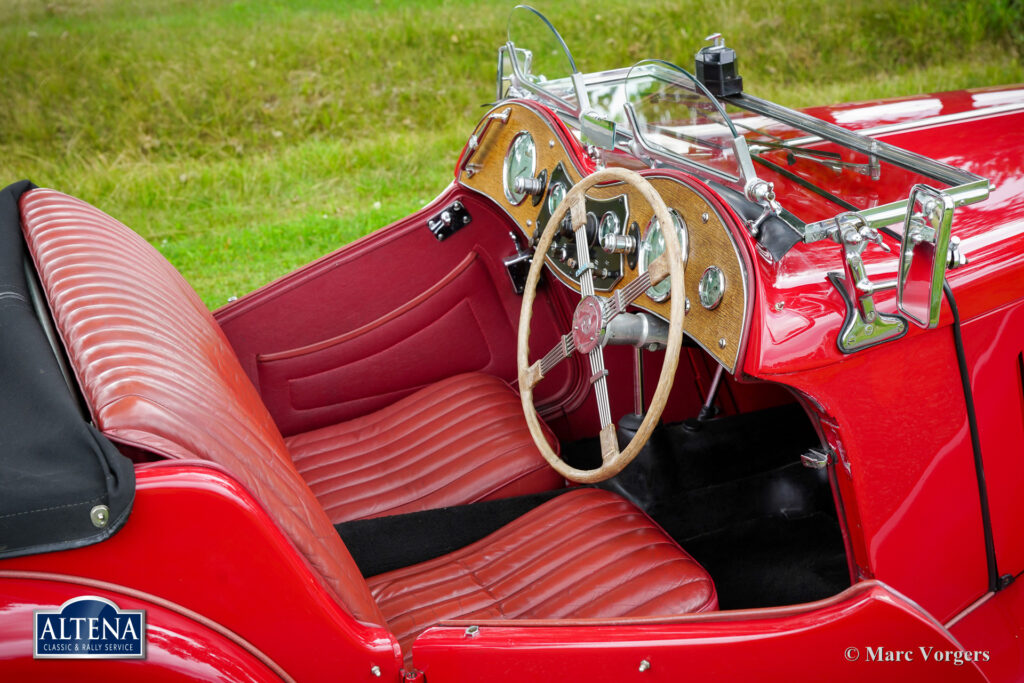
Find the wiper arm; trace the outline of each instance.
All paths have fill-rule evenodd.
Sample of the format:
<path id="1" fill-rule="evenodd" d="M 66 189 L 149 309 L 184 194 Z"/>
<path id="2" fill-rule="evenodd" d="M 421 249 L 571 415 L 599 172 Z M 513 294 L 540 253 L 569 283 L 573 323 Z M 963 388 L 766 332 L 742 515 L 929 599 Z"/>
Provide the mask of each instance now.
<path id="1" fill-rule="evenodd" d="M 788 144 L 784 139 L 767 132 L 734 120 L 733 125 L 772 139 L 774 141 L 760 141 L 750 143 L 749 148 L 751 153 L 761 156 L 767 152 L 779 150 L 786 150 L 787 165 L 791 166 L 795 164 L 797 157 L 820 164 L 829 168 L 838 173 L 845 169 L 849 169 L 877 180 L 880 172 L 879 163 L 873 156 L 867 164 L 842 161 L 840 153 L 828 151 L 809 149 Z"/>
<path id="2" fill-rule="evenodd" d="M 827 167 L 839 174 L 845 168 L 877 180 L 880 168 L 876 159 L 868 163 L 861 163 L 842 161 L 840 154 L 833 152 L 803 149 L 779 143 L 760 142 L 750 146 L 750 151 L 760 157 L 771 151 L 782 150 L 786 152 L 787 163 L 790 167 L 795 164 L 797 158 L 805 159 Z"/>

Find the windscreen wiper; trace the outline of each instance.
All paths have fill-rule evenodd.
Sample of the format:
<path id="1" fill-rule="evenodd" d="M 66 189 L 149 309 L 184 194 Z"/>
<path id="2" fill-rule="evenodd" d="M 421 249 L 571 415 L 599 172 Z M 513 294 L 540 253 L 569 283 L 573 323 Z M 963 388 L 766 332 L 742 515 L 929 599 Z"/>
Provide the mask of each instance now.
<path id="1" fill-rule="evenodd" d="M 795 146 L 790 144 L 783 139 L 768 132 L 733 120 L 734 125 L 773 140 L 758 141 L 749 143 L 749 149 L 751 153 L 761 156 L 768 152 L 779 150 L 785 150 L 787 165 L 792 166 L 796 163 L 797 157 L 826 166 L 839 174 L 844 169 L 849 169 L 876 180 L 879 180 L 880 168 L 877 158 L 872 156 L 868 164 L 843 161 L 841 156 L 838 152 L 810 149 Z"/>

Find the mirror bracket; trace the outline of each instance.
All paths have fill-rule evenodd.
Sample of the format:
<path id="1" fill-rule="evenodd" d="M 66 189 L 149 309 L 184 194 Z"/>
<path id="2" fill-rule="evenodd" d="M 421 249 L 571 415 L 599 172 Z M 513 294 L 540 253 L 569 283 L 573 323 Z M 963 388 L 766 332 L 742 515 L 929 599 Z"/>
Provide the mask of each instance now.
<path id="1" fill-rule="evenodd" d="M 844 274 L 830 272 L 827 277 L 842 296 L 846 305 L 846 317 L 837 340 L 838 347 L 844 353 L 851 353 L 901 337 L 908 331 L 907 323 L 901 316 L 878 313 L 874 297 L 875 293 L 896 287 L 896 281 L 872 282 L 867 274 L 862 255 L 868 245 L 874 243 L 884 250 L 889 251 L 878 231 L 868 225 L 857 214 L 847 213 L 836 218 L 833 238 L 843 246 Z"/>
<path id="2" fill-rule="evenodd" d="M 930 329 L 938 325 L 941 310 L 943 282 L 950 260 L 958 265 L 961 257 L 958 240 L 951 250 L 951 223 L 956 204 L 949 194 L 924 184 L 913 186 L 907 202 L 907 209 L 904 221 L 898 276 L 897 303 L 900 312 L 919 327 Z"/>

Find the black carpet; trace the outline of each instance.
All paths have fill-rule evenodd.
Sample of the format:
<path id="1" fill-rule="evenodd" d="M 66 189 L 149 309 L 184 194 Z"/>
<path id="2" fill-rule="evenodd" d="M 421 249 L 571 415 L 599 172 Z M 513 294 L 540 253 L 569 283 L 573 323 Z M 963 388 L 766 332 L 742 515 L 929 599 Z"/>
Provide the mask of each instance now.
<path id="1" fill-rule="evenodd" d="M 660 427 L 636 460 L 619 475 L 600 485 L 627 497 L 644 510 L 708 570 L 716 583 L 722 609 L 765 607 L 811 601 L 838 593 L 849 585 L 846 555 L 825 470 L 803 468 L 799 456 L 819 443 L 812 425 L 800 406 L 794 404 L 707 421 L 696 431 L 682 423 Z M 595 439 L 564 446 L 563 456 L 577 467 L 593 466 L 593 453 L 600 451 Z M 632 434 L 619 432 L 622 445 Z"/>
<path id="2" fill-rule="evenodd" d="M 684 546 L 713 577 L 719 597 L 720 609 L 730 609 L 777 606 L 811 601 L 834 595 L 850 585 L 846 556 L 840 540 L 839 527 L 834 517 L 819 513 L 803 518 L 762 517 L 743 521 L 703 536 L 687 540 Z"/>

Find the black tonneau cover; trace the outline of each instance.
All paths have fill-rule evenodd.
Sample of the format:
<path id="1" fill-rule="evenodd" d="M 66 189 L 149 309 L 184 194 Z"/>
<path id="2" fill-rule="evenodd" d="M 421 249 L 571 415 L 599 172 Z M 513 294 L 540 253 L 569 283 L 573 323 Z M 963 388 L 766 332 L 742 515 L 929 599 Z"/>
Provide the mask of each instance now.
<path id="1" fill-rule="evenodd" d="M 76 396 L 71 393 L 33 307 L 26 271 L 27 253 L 19 219 L 18 200 L 22 193 L 35 187 L 26 180 L 0 190 L 0 558 L 79 547 L 104 540 L 117 531 L 126 521 L 134 498 L 135 482 L 133 465 L 95 427 L 83 419 Z"/>

